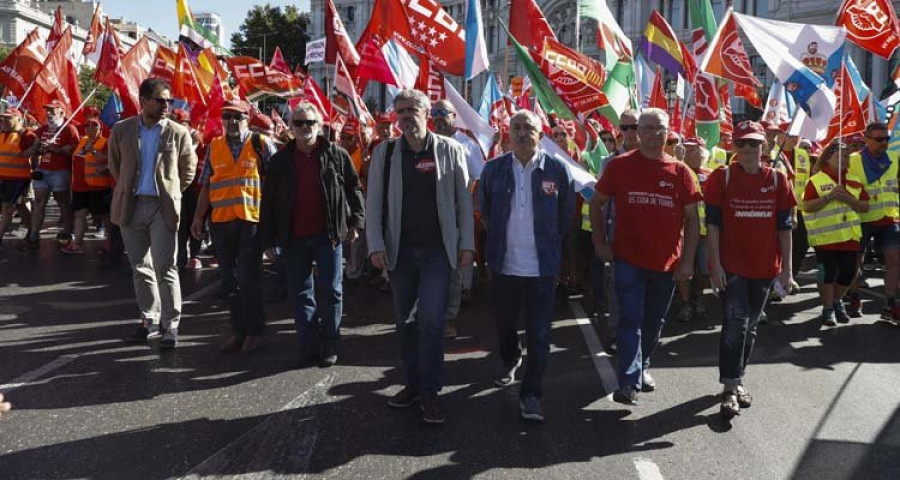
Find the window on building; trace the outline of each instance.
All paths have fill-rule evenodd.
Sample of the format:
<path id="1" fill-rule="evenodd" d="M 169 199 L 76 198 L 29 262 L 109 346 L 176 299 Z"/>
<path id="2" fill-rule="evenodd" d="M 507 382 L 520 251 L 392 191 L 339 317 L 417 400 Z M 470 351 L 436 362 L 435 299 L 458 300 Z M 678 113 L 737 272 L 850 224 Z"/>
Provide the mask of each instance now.
<path id="1" fill-rule="evenodd" d="M 494 25 L 490 25 L 488 32 L 489 32 L 487 41 L 488 43 L 487 47 L 489 52 L 495 52 L 495 44 L 496 28 Z"/>
<path id="2" fill-rule="evenodd" d="M 348 22 L 352 22 L 354 21 L 355 13 L 355 7 L 353 6 L 348 6 L 347 9 L 347 18 Z"/>
<path id="3" fill-rule="evenodd" d="M 623 24 L 624 10 L 624 0 L 618 0 L 615 6 L 615 14 L 616 20 L 620 26 Z"/>

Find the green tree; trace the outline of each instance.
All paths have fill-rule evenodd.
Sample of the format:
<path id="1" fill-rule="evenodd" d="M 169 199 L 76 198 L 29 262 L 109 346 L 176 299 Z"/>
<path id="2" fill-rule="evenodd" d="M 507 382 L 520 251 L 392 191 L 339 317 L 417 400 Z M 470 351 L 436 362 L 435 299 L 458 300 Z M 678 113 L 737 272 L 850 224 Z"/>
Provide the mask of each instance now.
<path id="1" fill-rule="evenodd" d="M 98 84 L 93 80 L 95 69 L 86 64 L 81 67 L 79 74 L 79 87 L 82 95 L 87 96 L 97 86 L 97 91 L 91 99 L 87 102 L 86 106 L 93 106 L 101 110 L 105 106 L 111 94 L 111 89 L 107 86 L 103 84 Z"/>
<path id="2" fill-rule="evenodd" d="M 231 38 L 232 50 L 236 55 L 245 55 L 259 58 L 267 64 L 271 59 L 276 47 L 280 47 L 286 62 L 294 69 L 303 63 L 305 56 L 306 43 L 308 39 L 307 28 L 310 22 L 309 13 L 300 11 L 296 6 L 274 7 L 268 4 L 262 6 L 256 5 L 248 11 L 246 19 L 239 28 L 239 32 L 234 33 Z"/>
<path id="3" fill-rule="evenodd" d="M 6 59 L 9 54 L 13 51 L 15 47 L 13 46 L 4 45 L 0 45 L 0 62 L 1 62 Z"/>

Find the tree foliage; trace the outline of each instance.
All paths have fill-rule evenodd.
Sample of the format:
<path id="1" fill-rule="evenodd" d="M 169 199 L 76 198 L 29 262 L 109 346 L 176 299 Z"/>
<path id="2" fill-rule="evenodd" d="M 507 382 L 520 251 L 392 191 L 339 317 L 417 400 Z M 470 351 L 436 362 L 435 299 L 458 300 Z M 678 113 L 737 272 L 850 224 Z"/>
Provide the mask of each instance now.
<path id="1" fill-rule="evenodd" d="M 306 44 L 308 39 L 307 28 L 310 22 L 309 14 L 305 12 L 300 12 L 297 6 L 274 7 L 268 4 L 262 6 L 255 6 L 248 11 L 246 19 L 236 32 L 231 36 L 232 50 L 235 54 L 259 57 L 262 50 L 262 62 L 269 63 L 276 47 L 280 47 L 286 62 L 294 69 L 304 61 Z"/>
<path id="2" fill-rule="evenodd" d="M 79 87 L 82 94 L 85 97 L 97 86 L 97 91 L 91 99 L 87 102 L 86 106 L 93 106 L 101 110 L 106 104 L 111 94 L 110 88 L 103 84 L 98 84 L 93 80 L 95 69 L 84 63 L 79 72 Z"/>

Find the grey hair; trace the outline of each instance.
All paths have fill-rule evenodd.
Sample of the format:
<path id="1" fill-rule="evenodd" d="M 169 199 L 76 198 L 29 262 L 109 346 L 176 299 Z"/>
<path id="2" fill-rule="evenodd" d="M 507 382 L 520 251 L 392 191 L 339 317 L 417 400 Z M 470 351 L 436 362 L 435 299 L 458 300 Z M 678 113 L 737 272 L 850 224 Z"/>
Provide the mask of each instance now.
<path id="1" fill-rule="evenodd" d="M 632 109 L 627 109 L 622 113 L 620 117 L 620 121 L 626 117 L 631 118 L 637 123 L 639 118 L 640 112 L 636 110 Z"/>
<path id="2" fill-rule="evenodd" d="M 324 121 L 318 109 L 315 105 L 308 101 L 302 101 L 296 105 L 292 112 L 292 117 L 299 112 L 305 112 L 314 116 L 318 123 L 320 124 Z"/>
<path id="3" fill-rule="evenodd" d="M 418 107 L 428 111 L 431 107 L 431 103 L 427 95 L 420 91 L 412 89 L 404 89 L 397 93 L 393 100 L 393 104 L 396 108 L 397 103 L 401 101 L 411 101 Z"/>
<path id="4" fill-rule="evenodd" d="M 542 131 L 542 122 L 539 116 L 535 113 L 529 110 L 522 109 L 517 111 L 510 119 L 510 124 L 518 118 L 525 118 L 527 123 L 534 127 L 538 131 Z"/>
<path id="5" fill-rule="evenodd" d="M 647 108 L 642 111 L 640 115 L 640 119 L 653 117 L 657 118 L 662 126 L 668 127 L 670 118 L 667 112 L 659 108 Z"/>

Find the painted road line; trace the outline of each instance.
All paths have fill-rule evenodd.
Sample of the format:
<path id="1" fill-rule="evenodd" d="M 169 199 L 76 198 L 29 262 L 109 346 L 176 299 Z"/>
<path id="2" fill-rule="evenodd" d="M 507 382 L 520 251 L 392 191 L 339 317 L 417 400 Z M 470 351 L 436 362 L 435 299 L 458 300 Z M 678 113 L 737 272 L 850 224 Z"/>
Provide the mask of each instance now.
<path id="1" fill-rule="evenodd" d="M 61 356 L 50 362 L 38 368 L 25 373 L 11 382 L 7 384 L 0 385 L 0 392 L 7 393 L 18 388 L 28 385 L 40 377 L 49 373 L 65 365 L 78 358 L 79 354 L 70 354 Z"/>
<path id="2" fill-rule="evenodd" d="M 611 358 L 604 350 L 600 342 L 593 325 L 581 305 L 577 302 L 568 302 L 575 316 L 575 320 L 581 331 L 595 367 L 600 377 L 605 394 L 610 395 L 619 388 L 616 372 L 609 359 Z"/>
<path id="3" fill-rule="evenodd" d="M 213 477 L 217 479 L 239 478 L 243 480 L 268 479 L 281 472 L 289 472 L 294 475 L 304 474 L 307 470 L 319 435 L 319 411 L 336 376 L 332 373 L 245 433 L 231 442 L 188 472 L 182 479 L 187 480 L 196 480 Z"/>
<path id="4" fill-rule="evenodd" d="M 634 465 L 638 473 L 639 480 L 663 480 L 663 477 L 657 464 L 650 459 L 642 458 L 634 458 Z"/>

